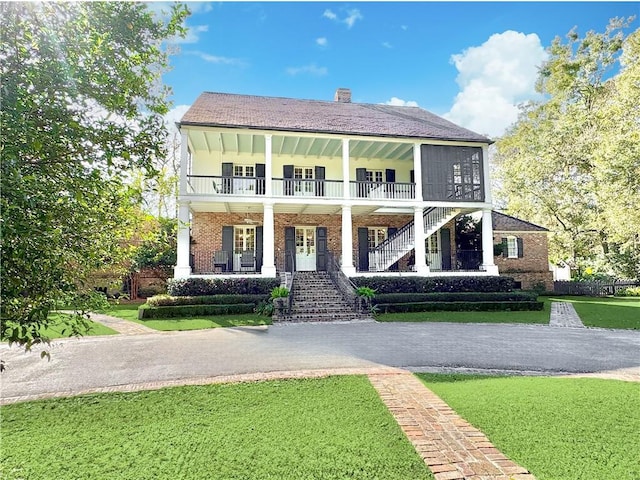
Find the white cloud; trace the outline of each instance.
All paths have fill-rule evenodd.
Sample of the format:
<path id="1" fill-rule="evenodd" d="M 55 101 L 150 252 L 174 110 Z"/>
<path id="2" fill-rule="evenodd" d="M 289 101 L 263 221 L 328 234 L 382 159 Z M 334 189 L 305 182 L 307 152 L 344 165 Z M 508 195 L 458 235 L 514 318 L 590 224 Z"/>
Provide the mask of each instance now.
<path id="1" fill-rule="evenodd" d="M 456 81 L 461 89 L 455 98 L 453 105 L 444 117 L 460 125 L 480 133 L 492 136 L 501 136 L 507 127 L 517 120 L 519 103 L 536 97 L 535 84 L 539 66 L 546 60 L 547 55 L 537 35 L 511 31 L 506 31 L 500 34 L 493 34 L 483 45 L 471 47 L 459 54 L 452 55 L 451 61 L 459 72 Z"/>
<path id="2" fill-rule="evenodd" d="M 419 106 L 417 102 L 413 101 L 406 101 L 397 97 L 393 97 L 384 104 L 388 105 L 395 106 L 400 106 L 417 107 Z"/>
<path id="3" fill-rule="evenodd" d="M 408 26 L 406 25 L 401 25 L 400 29 L 401 28 L 404 31 L 408 30 Z"/>
<path id="4" fill-rule="evenodd" d="M 328 45 L 328 41 L 326 37 L 320 37 L 316 39 L 316 44 L 322 47 L 326 47 Z"/>
<path id="5" fill-rule="evenodd" d="M 315 76 L 323 76 L 328 74 L 328 69 L 325 67 L 319 67 L 314 64 L 309 64 L 309 65 L 297 67 L 289 67 L 285 70 L 288 74 L 294 76 L 300 74 L 307 74 Z"/>
<path id="6" fill-rule="evenodd" d="M 337 19 L 337 15 L 332 11 L 330 9 L 326 9 L 323 14 L 323 17 L 327 18 L 331 20 L 335 20 Z"/>
<path id="7" fill-rule="evenodd" d="M 166 125 L 171 135 L 172 134 L 178 131 L 175 125 L 175 123 L 180 121 L 183 116 L 190 107 L 190 105 L 177 105 L 168 112 L 164 117 Z"/>
<path id="8" fill-rule="evenodd" d="M 207 13 L 213 11 L 213 6 L 211 3 L 198 1 L 199 2 L 188 2 L 187 5 L 192 15 L 200 13 Z"/>
<path id="9" fill-rule="evenodd" d="M 364 19 L 359 9 L 351 9 L 346 11 L 346 15 L 344 18 L 340 18 L 336 13 L 329 9 L 326 9 L 322 16 L 336 22 L 341 23 L 345 23 L 349 29 L 352 28 L 356 21 Z"/>
<path id="10" fill-rule="evenodd" d="M 242 66 L 246 66 L 246 63 L 240 59 L 214 55 L 205 52 L 194 50 L 190 50 L 183 53 L 196 56 L 209 63 L 228 65 Z"/>
<path id="11" fill-rule="evenodd" d="M 391 44 L 390 43 L 385 41 L 385 42 L 382 43 L 382 46 L 388 49 L 389 49 L 393 48 Z"/>

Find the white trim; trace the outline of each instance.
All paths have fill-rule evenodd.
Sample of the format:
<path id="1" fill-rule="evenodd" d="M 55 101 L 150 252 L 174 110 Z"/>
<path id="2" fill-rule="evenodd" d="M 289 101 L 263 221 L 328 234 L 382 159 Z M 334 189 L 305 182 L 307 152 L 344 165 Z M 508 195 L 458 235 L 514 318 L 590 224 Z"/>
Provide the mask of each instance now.
<path id="1" fill-rule="evenodd" d="M 185 203 L 180 203 L 178 209 L 177 253 L 176 265 L 174 268 L 174 278 L 184 278 L 189 277 L 191 273 L 190 258 L 190 238 L 189 205 Z"/>
<path id="2" fill-rule="evenodd" d="M 421 144 L 416 142 L 413 146 L 414 182 L 415 200 L 420 202 L 424 201 L 423 195 L 422 184 L 422 176 L 421 153 Z"/>

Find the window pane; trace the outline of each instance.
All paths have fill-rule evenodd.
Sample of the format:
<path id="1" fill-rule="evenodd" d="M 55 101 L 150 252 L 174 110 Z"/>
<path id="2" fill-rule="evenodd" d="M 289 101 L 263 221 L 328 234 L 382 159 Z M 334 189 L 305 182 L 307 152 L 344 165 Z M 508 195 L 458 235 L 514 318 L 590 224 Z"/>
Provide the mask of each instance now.
<path id="1" fill-rule="evenodd" d="M 252 166 L 246 166 L 245 169 L 245 176 L 249 177 L 253 177 L 254 175 L 254 167 Z"/>
<path id="2" fill-rule="evenodd" d="M 235 165 L 234 168 L 234 176 L 243 176 L 243 166 L 239 165 Z"/>
<path id="3" fill-rule="evenodd" d="M 508 257 L 511 258 L 516 258 L 518 257 L 517 246 L 517 241 L 515 237 L 507 237 L 507 249 Z"/>

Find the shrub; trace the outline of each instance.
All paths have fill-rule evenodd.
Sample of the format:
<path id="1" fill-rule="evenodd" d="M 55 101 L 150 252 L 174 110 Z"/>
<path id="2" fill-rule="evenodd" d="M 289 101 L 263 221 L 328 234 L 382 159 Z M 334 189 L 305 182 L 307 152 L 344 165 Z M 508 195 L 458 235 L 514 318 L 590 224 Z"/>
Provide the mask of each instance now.
<path id="1" fill-rule="evenodd" d="M 196 278 L 187 278 L 185 279 L 170 279 L 168 282 L 168 294 L 172 296 L 193 296 L 216 295 L 269 295 L 272 289 L 280 285 L 280 281 L 276 278 L 226 278 L 222 279 Z"/>
<path id="2" fill-rule="evenodd" d="M 254 312 L 260 315 L 267 316 L 271 317 L 273 315 L 274 311 L 274 307 L 273 302 L 269 301 L 266 301 L 259 303 L 254 310 Z"/>
<path id="3" fill-rule="evenodd" d="M 626 287 L 628 288 L 624 288 L 617 291 L 616 296 L 627 297 L 640 297 L 640 287 Z"/>
<path id="4" fill-rule="evenodd" d="M 378 310 L 382 313 L 418 312 L 437 311 L 519 311 L 542 310 L 545 302 L 529 301 L 505 302 L 426 302 L 396 303 L 376 304 Z"/>
<path id="5" fill-rule="evenodd" d="M 255 306 L 253 303 L 237 303 L 239 304 L 193 305 L 165 306 L 154 307 L 144 304 L 138 308 L 138 319 L 157 319 L 183 317 L 202 316 L 219 315 L 236 314 L 253 313 Z"/>
<path id="6" fill-rule="evenodd" d="M 178 296 L 160 295 L 149 298 L 147 302 L 151 307 L 170 306 L 197 305 L 201 305 L 206 304 L 210 305 L 223 304 L 230 305 L 228 304 L 251 303 L 256 305 L 268 297 L 263 294 L 255 295 L 214 295 L 192 296 Z"/>
<path id="7" fill-rule="evenodd" d="M 366 298 L 370 300 L 374 298 L 375 296 L 375 290 L 369 287 L 365 286 L 360 286 L 356 288 L 356 295 L 360 297 Z"/>
<path id="8" fill-rule="evenodd" d="M 284 298 L 288 297 L 290 292 L 288 288 L 283 286 L 279 286 L 274 288 L 273 288 L 271 292 L 270 297 L 272 300 L 276 298 Z"/>
<path id="9" fill-rule="evenodd" d="M 375 290 L 378 295 L 392 293 L 418 293 L 441 292 L 511 292 L 513 288 L 513 279 L 509 277 L 495 276 L 471 276 L 469 277 L 356 277 L 351 279 L 357 287 L 365 286 Z"/>
<path id="10" fill-rule="evenodd" d="M 377 295 L 373 303 L 377 304 L 414 303 L 417 302 L 503 302 L 526 301 L 537 301 L 537 295 L 535 292 L 513 291 L 515 292 L 463 292 L 441 293 L 397 293 Z"/>

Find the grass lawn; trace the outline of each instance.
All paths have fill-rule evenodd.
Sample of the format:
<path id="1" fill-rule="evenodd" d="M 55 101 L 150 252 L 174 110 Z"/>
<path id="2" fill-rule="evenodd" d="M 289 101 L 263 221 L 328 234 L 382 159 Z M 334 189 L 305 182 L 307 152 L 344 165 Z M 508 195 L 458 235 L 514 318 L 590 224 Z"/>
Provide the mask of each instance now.
<path id="1" fill-rule="evenodd" d="M 247 326 L 266 325 L 271 324 L 271 317 L 254 314 L 222 315 L 181 318 L 138 320 L 138 304 L 130 303 L 132 304 L 120 304 L 114 305 L 103 313 L 120 318 L 138 323 L 157 330 L 164 331 L 193 330 L 224 327 Z"/>
<path id="2" fill-rule="evenodd" d="M 291 380 L 175 388 L 154 391 L 120 394 L 104 394 L 3 406 L 3 453 L 1 461 L 3 479 L 155 479 L 271 479 L 434 479 L 364 375 L 310 380 Z"/>
<path id="3" fill-rule="evenodd" d="M 640 384 L 613 380 L 528 377 L 515 377 L 505 378 L 474 376 L 418 374 L 420 378 L 458 413 L 486 434 L 495 445 L 509 457 L 531 471 L 538 480 L 576 480 L 594 479 L 640 480 L 640 412 L 638 408 L 640 396 Z"/>
<path id="4" fill-rule="evenodd" d="M 636 297 L 594 297 L 572 296 L 562 296 L 558 297 L 549 297 L 549 300 L 571 302 L 582 321 L 585 326 L 608 328 L 629 329 L 640 329 L 640 298 Z"/>
<path id="5" fill-rule="evenodd" d="M 540 311 L 517 311 L 509 312 L 505 311 L 493 312 L 417 312 L 377 314 L 375 317 L 377 321 L 386 322 L 446 322 L 469 323 L 529 323 L 548 324 L 550 316 L 550 303 L 547 298 L 540 297 L 540 301 L 544 300 L 544 308 Z"/>
<path id="6" fill-rule="evenodd" d="M 65 327 L 60 321 L 62 319 L 60 314 L 53 313 L 48 316 L 51 322 L 48 328 L 43 330 L 41 333 L 51 339 L 71 337 L 67 327 L 64 333 Z M 91 327 L 89 331 L 83 334 L 83 336 L 111 335 L 118 333 L 110 328 L 96 322 L 90 322 Z"/>

